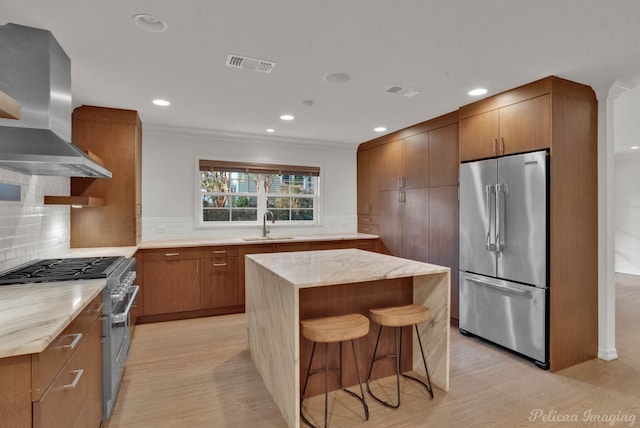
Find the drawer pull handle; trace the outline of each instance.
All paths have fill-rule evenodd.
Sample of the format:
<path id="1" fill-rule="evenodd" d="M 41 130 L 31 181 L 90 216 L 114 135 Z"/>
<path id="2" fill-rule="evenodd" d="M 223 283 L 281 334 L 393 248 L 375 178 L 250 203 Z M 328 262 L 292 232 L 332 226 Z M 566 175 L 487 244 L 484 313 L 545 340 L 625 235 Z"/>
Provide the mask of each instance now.
<path id="1" fill-rule="evenodd" d="M 216 267 L 221 267 L 226 266 L 226 263 L 214 263 L 213 266 Z"/>
<path id="2" fill-rule="evenodd" d="M 75 377 L 72 383 L 63 386 L 63 389 L 73 389 L 76 387 L 80 380 L 85 370 L 81 369 L 77 369 L 79 370 L 74 370 L 70 373 L 75 373 Z"/>
<path id="3" fill-rule="evenodd" d="M 73 334 L 66 337 L 70 337 L 74 336 L 74 337 L 73 341 L 69 344 L 67 345 L 63 345 L 58 348 L 63 349 L 74 349 L 77 345 L 81 339 L 83 335 L 82 333 L 76 333 L 78 334 Z"/>
<path id="4" fill-rule="evenodd" d="M 214 250 L 213 253 L 216 254 L 225 254 L 226 252 L 226 250 Z"/>
<path id="5" fill-rule="evenodd" d="M 174 256 L 178 256 L 181 254 L 178 252 L 176 253 L 165 253 L 165 256 L 168 257 Z"/>
<path id="6" fill-rule="evenodd" d="M 372 230 L 369 228 L 364 228 L 363 230 L 367 232 Z"/>

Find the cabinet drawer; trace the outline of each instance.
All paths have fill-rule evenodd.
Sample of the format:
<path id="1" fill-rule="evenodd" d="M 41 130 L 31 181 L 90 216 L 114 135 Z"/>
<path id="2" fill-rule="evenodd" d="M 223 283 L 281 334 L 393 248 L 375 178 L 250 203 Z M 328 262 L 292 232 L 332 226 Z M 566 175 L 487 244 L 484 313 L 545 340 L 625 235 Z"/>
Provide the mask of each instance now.
<path id="1" fill-rule="evenodd" d="M 375 224 L 365 224 L 359 223 L 358 226 L 358 232 L 361 233 L 371 234 L 375 235 L 379 235 L 380 233 L 380 226 Z"/>
<path id="2" fill-rule="evenodd" d="M 362 224 L 377 225 L 379 224 L 379 216 L 375 215 L 358 215 L 358 224 Z"/>
<path id="3" fill-rule="evenodd" d="M 84 340 L 67 363 L 63 367 L 55 381 L 39 401 L 33 402 L 33 428 L 86 426 L 86 405 L 88 390 L 88 379 L 87 364 L 88 360 L 87 349 Z"/>
<path id="4" fill-rule="evenodd" d="M 102 294 L 99 294 L 44 351 L 38 354 L 33 354 L 32 359 L 32 401 L 38 401 L 46 391 L 58 374 L 63 366 L 83 343 L 91 327 L 96 320 L 102 313 Z"/>
<path id="5" fill-rule="evenodd" d="M 155 261 L 176 260 L 199 259 L 201 255 L 201 248 L 185 247 L 180 247 L 178 248 L 168 248 L 149 250 L 141 250 L 139 253 L 144 261 Z"/>
<path id="6" fill-rule="evenodd" d="M 202 254 L 204 258 L 212 258 L 217 259 L 231 257 L 237 257 L 238 253 L 237 247 L 233 246 L 217 246 L 213 247 L 206 247 L 202 249 Z"/>

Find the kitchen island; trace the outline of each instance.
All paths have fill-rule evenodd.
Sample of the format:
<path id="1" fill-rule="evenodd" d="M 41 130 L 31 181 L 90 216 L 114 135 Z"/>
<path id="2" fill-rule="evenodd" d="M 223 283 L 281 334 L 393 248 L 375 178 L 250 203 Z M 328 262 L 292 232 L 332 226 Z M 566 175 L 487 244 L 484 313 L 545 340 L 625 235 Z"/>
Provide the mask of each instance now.
<path id="1" fill-rule="evenodd" d="M 301 319 L 329 316 L 353 312 L 367 314 L 368 308 L 412 303 L 423 304 L 430 309 L 433 321 L 418 326 L 423 340 L 432 383 L 444 391 L 449 390 L 449 328 L 450 306 L 450 268 L 443 267 L 356 249 L 330 250 L 246 255 L 246 309 L 251 357 L 289 427 L 300 427 L 299 405 L 301 366 L 306 370 L 309 352 L 308 342 L 301 340 L 299 324 Z M 404 343 L 413 350 L 402 367 L 403 371 L 413 370 L 423 375 L 419 348 L 409 340 Z M 374 325 L 365 340 L 358 344 L 360 359 L 365 360 L 371 357 L 375 329 Z M 346 373 L 346 386 L 356 383 Z M 354 370 L 345 366 L 345 371 Z"/>

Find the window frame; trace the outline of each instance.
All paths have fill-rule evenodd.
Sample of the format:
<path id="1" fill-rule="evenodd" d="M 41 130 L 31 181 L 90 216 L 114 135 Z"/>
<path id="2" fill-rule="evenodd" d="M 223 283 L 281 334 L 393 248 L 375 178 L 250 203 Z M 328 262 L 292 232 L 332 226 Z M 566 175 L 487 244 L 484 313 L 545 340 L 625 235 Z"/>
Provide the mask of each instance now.
<path id="1" fill-rule="evenodd" d="M 321 165 L 287 165 L 249 162 L 240 162 L 221 160 L 213 160 L 209 157 L 199 156 L 195 157 L 194 189 L 195 229 L 217 229 L 244 228 L 258 226 L 262 226 L 264 214 L 268 210 L 267 203 L 269 197 L 296 197 L 296 194 L 266 194 L 264 187 L 264 180 L 267 174 L 274 174 L 313 175 L 305 172 L 310 171 L 317 177 L 315 193 L 309 196 L 302 195 L 302 197 L 313 199 L 313 214 L 314 220 L 276 220 L 275 226 L 298 227 L 322 226 L 321 218 L 323 199 L 321 189 Z M 257 193 L 245 193 L 213 192 L 209 194 L 215 195 L 252 196 L 257 195 L 257 216 L 256 221 L 205 221 L 202 203 L 203 194 L 201 190 L 200 174 L 203 163 L 211 165 L 223 165 L 230 170 L 240 166 L 247 171 L 254 172 L 259 171 Z"/>

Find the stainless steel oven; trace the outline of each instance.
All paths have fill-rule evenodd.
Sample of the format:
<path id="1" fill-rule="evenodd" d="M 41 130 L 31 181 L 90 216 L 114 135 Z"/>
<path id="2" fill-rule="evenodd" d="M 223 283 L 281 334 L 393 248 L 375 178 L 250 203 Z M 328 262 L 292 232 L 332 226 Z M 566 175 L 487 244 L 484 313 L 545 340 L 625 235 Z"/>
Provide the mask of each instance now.
<path id="1" fill-rule="evenodd" d="M 136 276 L 136 259 L 125 259 L 107 279 L 107 287 L 104 292 L 103 335 L 103 420 L 109 419 L 117 398 L 119 388 L 131 342 L 133 327 L 130 314 L 135 303 L 140 287 L 134 284 Z"/>

